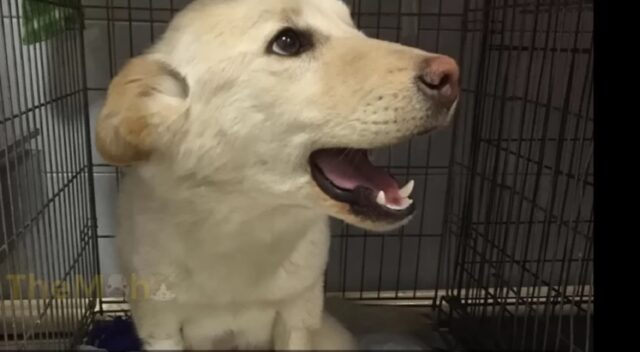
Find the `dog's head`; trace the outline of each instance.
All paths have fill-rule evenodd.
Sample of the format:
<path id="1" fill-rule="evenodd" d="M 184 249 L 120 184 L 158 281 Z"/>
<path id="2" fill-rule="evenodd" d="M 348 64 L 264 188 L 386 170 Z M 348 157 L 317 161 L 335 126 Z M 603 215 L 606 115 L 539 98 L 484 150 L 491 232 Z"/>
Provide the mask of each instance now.
<path id="1" fill-rule="evenodd" d="M 459 95 L 458 66 L 450 58 L 391 43 L 368 38 L 355 28 L 347 7 L 338 0 L 203 0 L 195 2 L 176 16 L 163 37 L 149 52 L 130 61 L 111 83 L 106 104 L 98 121 L 97 142 L 102 155 L 113 164 L 154 166 L 200 186 L 239 189 L 279 204 L 313 207 L 358 226 L 373 230 L 385 230 L 405 224 L 415 210 L 410 195 L 413 184 L 399 185 L 386 171 L 370 164 L 368 151 L 398 143 L 447 125 L 453 114 Z"/>

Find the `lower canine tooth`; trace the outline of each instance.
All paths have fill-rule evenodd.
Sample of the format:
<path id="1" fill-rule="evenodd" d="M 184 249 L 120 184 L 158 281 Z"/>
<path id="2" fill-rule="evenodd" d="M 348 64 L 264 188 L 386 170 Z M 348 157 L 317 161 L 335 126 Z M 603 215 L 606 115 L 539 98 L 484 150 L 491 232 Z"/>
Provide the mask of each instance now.
<path id="1" fill-rule="evenodd" d="M 404 210 L 406 209 L 413 204 L 414 201 L 411 199 L 406 198 L 404 199 L 403 199 L 400 205 L 386 204 L 385 206 L 393 210 Z"/>
<path id="2" fill-rule="evenodd" d="M 376 199 L 377 203 L 381 205 L 387 205 L 386 198 L 384 191 L 380 191 Z"/>
<path id="3" fill-rule="evenodd" d="M 399 192 L 399 193 L 402 197 L 407 198 L 410 196 L 414 189 L 415 185 L 415 181 L 414 180 L 410 180 Z"/>

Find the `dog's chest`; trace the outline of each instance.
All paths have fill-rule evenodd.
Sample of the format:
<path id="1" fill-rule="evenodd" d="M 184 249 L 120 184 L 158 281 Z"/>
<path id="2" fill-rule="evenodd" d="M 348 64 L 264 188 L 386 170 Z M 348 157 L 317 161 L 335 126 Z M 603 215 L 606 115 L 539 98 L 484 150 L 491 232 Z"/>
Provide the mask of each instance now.
<path id="1" fill-rule="evenodd" d="M 188 300 L 201 300 L 205 296 L 207 301 L 215 300 L 221 303 L 236 301 L 268 301 L 284 299 L 306 288 L 323 273 L 327 258 L 329 237 L 324 226 L 315 226 L 290 221 L 290 226 L 286 227 L 265 223 L 261 226 L 252 226 L 229 233 L 222 232 L 220 228 L 203 229 L 199 236 L 201 240 L 188 242 L 184 258 L 183 297 Z"/>

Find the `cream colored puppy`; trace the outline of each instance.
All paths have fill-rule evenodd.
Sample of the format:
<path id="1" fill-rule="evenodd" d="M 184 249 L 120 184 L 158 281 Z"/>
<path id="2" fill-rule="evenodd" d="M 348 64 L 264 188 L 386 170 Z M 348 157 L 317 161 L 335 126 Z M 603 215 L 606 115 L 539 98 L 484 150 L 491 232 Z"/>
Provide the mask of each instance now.
<path id="1" fill-rule="evenodd" d="M 413 184 L 400 185 L 385 171 L 372 165 L 367 156 L 370 149 L 389 146 L 448 124 L 458 99 L 458 67 L 452 59 L 391 43 L 368 38 L 355 28 L 346 5 L 336 0 L 197 0 L 176 16 L 163 37 L 147 53 L 131 60 L 112 82 L 97 128 L 97 145 L 104 158 L 115 165 L 130 166 L 120 192 L 118 245 L 123 268 L 136 295 L 130 295 L 134 321 L 146 349 L 343 349 L 356 347 L 351 337 L 335 320 L 323 313 L 323 281 L 329 245 L 328 215 L 373 231 L 393 229 L 408 223 L 416 207 L 410 197 Z"/>

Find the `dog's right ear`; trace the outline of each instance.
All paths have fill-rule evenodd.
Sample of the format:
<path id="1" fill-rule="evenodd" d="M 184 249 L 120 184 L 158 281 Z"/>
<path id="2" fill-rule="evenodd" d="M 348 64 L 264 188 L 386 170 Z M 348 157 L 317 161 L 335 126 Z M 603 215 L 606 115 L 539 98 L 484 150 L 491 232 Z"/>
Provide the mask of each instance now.
<path id="1" fill-rule="evenodd" d="M 106 161 L 117 166 L 126 166 L 148 159 L 160 143 L 159 138 L 159 131 L 187 113 L 189 106 L 189 86 L 185 78 L 168 64 L 156 58 L 146 55 L 131 59 L 110 84 L 105 104 L 100 114 L 97 122 L 96 139 L 97 149 Z"/>

